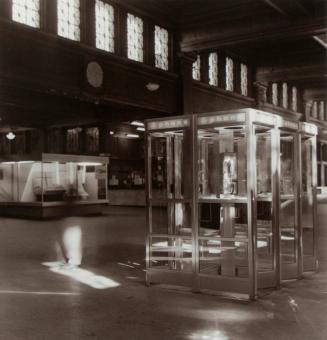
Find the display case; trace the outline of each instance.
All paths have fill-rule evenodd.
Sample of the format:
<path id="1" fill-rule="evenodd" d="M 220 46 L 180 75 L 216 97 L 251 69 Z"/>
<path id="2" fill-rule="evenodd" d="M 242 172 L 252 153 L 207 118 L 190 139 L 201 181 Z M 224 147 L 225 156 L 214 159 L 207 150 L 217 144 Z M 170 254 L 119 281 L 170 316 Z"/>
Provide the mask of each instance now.
<path id="1" fill-rule="evenodd" d="M 278 287 L 283 279 L 297 278 L 302 275 L 302 242 L 300 220 L 300 168 L 305 166 L 300 160 L 301 135 L 298 123 L 269 113 L 252 109 L 245 109 L 158 120 L 148 120 L 147 125 L 147 197 L 148 217 L 147 282 L 175 284 L 191 287 L 195 291 L 215 291 L 245 294 L 252 299 L 256 297 L 258 288 Z M 310 242 L 303 239 L 303 245 Z M 310 140 L 314 144 L 314 136 Z"/>
<path id="2" fill-rule="evenodd" d="M 107 184 L 107 172 L 108 158 L 104 157 L 54 154 L 42 153 L 38 155 L 26 155 L 24 159 L 16 159 L 14 158 L 2 159 L 0 163 L 0 210 L 1 214 L 9 214 L 17 216 L 22 215 L 45 217 L 61 214 L 80 213 L 78 212 L 89 213 L 99 211 L 101 204 L 108 203 Z"/>

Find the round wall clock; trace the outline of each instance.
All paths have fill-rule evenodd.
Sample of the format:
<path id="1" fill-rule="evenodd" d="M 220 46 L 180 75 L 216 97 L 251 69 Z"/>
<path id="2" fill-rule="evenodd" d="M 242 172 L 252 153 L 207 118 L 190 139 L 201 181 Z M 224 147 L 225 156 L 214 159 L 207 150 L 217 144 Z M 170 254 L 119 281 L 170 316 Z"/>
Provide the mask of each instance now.
<path id="1" fill-rule="evenodd" d="M 99 64 L 99 63 L 92 61 L 93 62 L 89 62 L 87 66 L 86 73 L 87 80 L 90 85 L 95 88 L 98 88 L 102 86 L 103 82 L 103 77 L 104 75 L 102 67 Z"/>

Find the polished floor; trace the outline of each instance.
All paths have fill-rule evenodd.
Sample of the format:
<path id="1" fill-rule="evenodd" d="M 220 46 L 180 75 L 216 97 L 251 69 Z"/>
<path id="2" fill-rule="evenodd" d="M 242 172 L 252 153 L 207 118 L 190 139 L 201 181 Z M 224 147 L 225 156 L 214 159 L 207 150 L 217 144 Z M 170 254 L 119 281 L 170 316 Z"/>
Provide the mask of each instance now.
<path id="1" fill-rule="evenodd" d="M 147 288 L 144 283 L 144 259 L 145 217 L 143 208 L 127 208 L 109 207 L 106 216 L 44 221 L 38 221 L 8 218 L 0 218 L 0 340 L 105 339 L 168 339 L 233 339 L 266 340 L 270 339 L 319 340 L 327 339 L 327 259 L 325 247 L 327 233 L 321 224 L 319 241 L 321 262 L 320 271 L 297 282 L 289 282 L 279 291 L 264 291 L 256 302 L 229 300 L 221 297 L 164 289 L 154 286 Z M 81 238 L 83 242 L 82 250 L 76 245 L 74 262 L 79 263 L 82 253 L 82 265 L 77 269 L 58 266 L 58 261 L 62 260 L 59 241 L 62 231 L 69 229 L 68 237 Z"/>

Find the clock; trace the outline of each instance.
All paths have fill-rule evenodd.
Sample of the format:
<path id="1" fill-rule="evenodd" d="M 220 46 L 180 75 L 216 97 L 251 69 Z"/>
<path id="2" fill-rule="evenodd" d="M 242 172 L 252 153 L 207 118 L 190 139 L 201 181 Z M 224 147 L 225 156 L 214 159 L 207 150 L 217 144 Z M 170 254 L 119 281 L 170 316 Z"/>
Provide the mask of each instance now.
<path id="1" fill-rule="evenodd" d="M 99 88 L 102 86 L 103 82 L 104 73 L 102 68 L 99 63 L 95 62 L 96 61 L 92 61 L 87 64 L 86 73 L 86 77 L 88 82 L 91 86 L 95 88 Z"/>

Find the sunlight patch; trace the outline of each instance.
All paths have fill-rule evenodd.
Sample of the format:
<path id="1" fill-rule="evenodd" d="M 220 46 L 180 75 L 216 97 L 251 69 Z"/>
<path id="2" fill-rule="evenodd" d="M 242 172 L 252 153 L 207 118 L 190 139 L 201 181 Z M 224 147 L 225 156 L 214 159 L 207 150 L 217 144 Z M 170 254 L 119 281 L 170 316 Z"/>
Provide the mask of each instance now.
<path id="1" fill-rule="evenodd" d="M 95 274 L 90 271 L 73 266 L 67 265 L 60 262 L 44 262 L 43 265 L 49 267 L 49 270 L 55 273 L 63 275 L 73 279 L 79 282 L 87 285 L 93 288 L 97 289 L 101 289 L 114 288 L 120 286 L 119 283 L 109 278 Z"/>
<path id="2" fill-rule="evenodd" d="M 205 331 L 191 334 L 188 338 L 194 340 L 206 339 L 209 340 L 229 340 L 229 339 L 222 331 L 216 330 L 212 330 L 214 331 Z"/>

